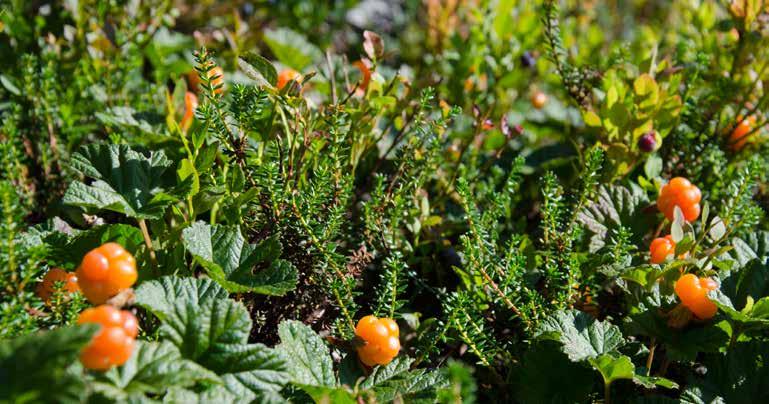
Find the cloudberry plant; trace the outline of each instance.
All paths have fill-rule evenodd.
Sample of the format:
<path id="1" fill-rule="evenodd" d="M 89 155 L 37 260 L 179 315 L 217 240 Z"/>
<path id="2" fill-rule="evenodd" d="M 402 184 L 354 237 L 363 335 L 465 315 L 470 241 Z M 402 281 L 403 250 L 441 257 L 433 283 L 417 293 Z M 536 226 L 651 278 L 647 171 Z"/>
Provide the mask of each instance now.
<path id="1" fill-rule="evenodd" d="M 124 364 L 130 357 L 134 349 L 135 339 L 138 334 L 138 323 L 136 317 L 128 311 L 122 311 L 110 305 L 103 305 L 85 310 L 78 316 L 77 324 L 83 324 L 93 323 L 102 326 L 93 337 L 91 341 L 82 351 L 80 357 L 81 361 L 86 368 L 94 370 L 106 370 L 112 367 Z"/>
<path id="2" fill-rule="evenodd" d="M 365 343 L 357 349 L 359 358 L 366 366 L 385 365 L 390 363 L 400 350 L 399 328 L 396 322 L 389 318 L 379 318 L 370 315 L 364 317 L 359 320 L 355 329 L 355 334 Z"/>
<path id="3" fill-rule="evenodd" d="M 138 275 L 134 257 L 120 245 L 116 243 L 107 243 L 90 251 L 85 255 L 76 272 L 78 280 L 78 284 L 86 298 L 93 304 L 102 304 L 123 290 L 129 288 L 136 282 Z"/>
<path id="4" fill-rule="evenodd" d="M 42 280 L 38 285 L 36 289 L 36 293 L 43 301 L 48 302 L 55 291 L 57 282 L 63 284 L 62 290 L 69 293 L 79 292 L 78 279 L 75 273 L 67 272 L 60 268 L 51 268 L 44 276 Z"/>
<path id="5" fill-rule="evenodd" d="M 699 278 L 693 274 L 684 274 L 675 282 L 674 289 L 682 304 L 690 310 L 697 318 L 705 320 L 713 317 L 718 311 L 716 304 L 712 302 L 707 295 L 709 291 L 717 290 L 719 286 L 715 281 L 709 278 Z"/>
<path id="6" fill-rule="evenodd" d="M 656 238 L 653 240 L 650 246 L 650 256 L 651 254 L 650 262 L 653 264 L 660 264 L 665 262 L 669 256 L 675 252 L 675 248 L 676 244 L 673 240 L 672 235 L 669 235 L 664 237 Z"/>
<path id="7" fill-rule="evenodd" d="M 657 206 L 668 220 L 674 220 L 674 213 L 676 205 L 680 208 L 686 220 L 690 222 L 695 220 L 699 217 L 701 209 L 700 205 L 701 195 L 699 188 L 690 183 L 686 178 L 676 177 L 672 179 L 660 189 L 659 196 L 657 200 Z"/>

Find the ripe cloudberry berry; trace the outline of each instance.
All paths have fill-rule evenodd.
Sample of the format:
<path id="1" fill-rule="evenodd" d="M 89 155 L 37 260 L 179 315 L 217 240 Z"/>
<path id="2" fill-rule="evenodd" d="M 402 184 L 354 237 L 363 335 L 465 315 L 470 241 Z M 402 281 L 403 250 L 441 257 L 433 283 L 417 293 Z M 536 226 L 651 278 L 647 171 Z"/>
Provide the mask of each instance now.
<path id="1" fill-rule="evenodd" d="M 755 116 L 751 116 L 746 119 L 742 119 L 742 117 L 738 117 L 739 122 L 737 126 L 734 128 L 729 137 L 729 145 L 732 150 L 737 151 L 741 150 L 745 146 L 749 139 L 748 135 L 752 130 L 755 123 Z"/>
<path id="2" fill-rule="evenodd" d="M 397 324 L 394 320 L 387 318 L 378 319 L 377 317 L 369 315 L 360 319 L 355 330 L 355 334 L 366 343 L 357 349 L 360 360 L 367 366 L 384 365 L 390 363 L 400 350 L 399 332 L 399 328 Z"/>
<path id="3" fill-rule="evenodd" d="M 676 282 L 674 286 L 675 291 L 681 302 L 687 308 L 699 319 L 708 319 L 713 317 L 717 312 L 717 306 L 710 299 L 707 295 L 709 291 L 718 289 L 718 284 L 713 280 L 709 278 L 699 278 L 693 274 L 683 274 Z"/>
<path id="4" fill-rule="evenodd" d="M 191 124 L 194 118 L 194 113 L 198 106 L 198 98 L 193 92 L 187 91 L 184 98 L 185 104 L 185 108 L 184 115 L 181 121 L 181 126 L 182 130 L 187 131 Z"/>
<path id="5" fill-rule="evenodd" d="M 538 91 L 532 95 L 531 102 L 534 107 L 534 108 L 539 109 L 543 108 L 547 102 L 548 98 L 546 94 L 544 92 Z"/>
<path id="6" fill-rule="evenodd" d="M 686 179 L 681 177 L 676 177 L 661 188 L 657 202 L 658 209 L 662 212 L 667 219 L 674 220 L 674 213 L 676 205 L 680 208 L 686 220 L 690 222 L 696 220 L 699 216 L 701 208 L 700 206 L 701 196 L 700 190 Z"/>
<path id="7" fill-rule="evenodd" d="M 86 298 L 93 304 L 102 304 L 123 290 L 132 286 L 136 281 L 138 276 L 134 257 L 119 244 L 110 242 L 88 252 L 84 257 L 76 272 L 78 280 L 78 284 Z"/>
<path id="8" fill-rule="evenodd" d="M 289 68 L 288 68 L 281 71 L 278 76 L 276 86 L 278 90 L 282 90 L 290 81 L 294 80 L 298 81 L 301 77 L 301 74 L 294 70 Z"/>
<path id="9" fill-rule="evenodd" d="M 648 153 L 654 152 L 660 148 L 662 143 L 662 139 L 657 131 L 652 130 L 652 131 L 647 132 L 640 137 L 638 141 L 638 146 L 641 151 Z"/>
<path id="10" fill-rule="evenodd" d="M 90 342 L 81 352 L 80 359 L 86 368 L 96 370 L 106 370 L 112 367 L 124 364 L 130 357 L 134 348 L 136 335 L 138 334 L 138 323 L 134 315 L 127 311 L 122 311 L 110 305 L 103 305 L 87 309 L 80 313 L 77 323 L 82 324 L 92 323 L 101 325 L 100 329 L 93 337 Z"/>
<path id="11" fill-rule="evenodd" d="M 60 268 L 51 268 L 44 276 L 42 280 L 36 287 L 36 293 L 44 302 L 48 303 L 55 290 L 56 282 L 63 282 L 63 286 L 62 290 L 71 293 L 80 291 L 76 274 L 71 272 L 67 272 Z"/>
<path id="12" fill-rule="evenodd" d="M 653 264 L 659 264 L 664 263 L 667 259 L 667 257 L 674 253 L 676 244 L 673 240 L 671 235 L 667 235 L 669 236 L 663 237 L 655 238 L 652 242 L 650 246 L 650 253 L 651 257 L 650 262 Z"/>

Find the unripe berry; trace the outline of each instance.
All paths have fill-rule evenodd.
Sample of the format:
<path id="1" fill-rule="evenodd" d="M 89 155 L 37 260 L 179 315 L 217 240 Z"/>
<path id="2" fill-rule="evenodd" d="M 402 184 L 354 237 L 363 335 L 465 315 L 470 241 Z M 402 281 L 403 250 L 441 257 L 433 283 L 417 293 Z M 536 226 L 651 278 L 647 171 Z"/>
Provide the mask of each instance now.
<path id="1" fill-rule="evenodd" d="M 533 67 L 536 63 L 536 59 L 529 51 L 525 51 L 521 56 L 520 59 L 521 65 L 527 68 Z"/>
<path id="2" fill-rule="evenodd" d="M 661 137 L 657 131 L 652 130 L 644 134 L 639 138 L 638 142 L 638 146 L 640 150 L 644 152 L 649 153 L 656 151 L 661 147 L 662 141 Z"/>

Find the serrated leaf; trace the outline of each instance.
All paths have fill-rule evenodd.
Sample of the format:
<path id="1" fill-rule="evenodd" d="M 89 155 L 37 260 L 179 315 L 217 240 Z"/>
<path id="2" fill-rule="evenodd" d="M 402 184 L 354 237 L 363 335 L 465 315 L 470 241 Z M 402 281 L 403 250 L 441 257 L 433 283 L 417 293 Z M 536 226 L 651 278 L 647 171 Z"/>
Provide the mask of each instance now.
<path id="1" fill-rule="evenodd" d="M 181 388 L 171 388 L 163 398 L 163 403 L 208 404 L 212 403 L 221 404 L 232 404 L 241 403 L 244 399 L 233 394 L 225 386 L 217 385 L 206 389 L 200 392 L 190 390 Z"/>
<path id="2" fill-rule="evenodd" d="M 136 303 L 145 307 L 162 320 L 160 334 L 175 344 L 184 356 L 197 362 L 220 375 L 224 384 L 231 393 L 248 401 L 271 402 L 282 402 L 279 392 L 290 379 L 285 359 L 280 353 L 261 344 L 247 344 L 252 324 L 248 311 L 242 303 L 229 299 L 225 290 L 211 279 L 165 277 L 158 280 L 143 283 L 136 291 Z"/>
<path id="3" fill-rule="evenodd" d="M 155 315 L 164 321 L 168 318 L 175 315 L 178 308 L 179 303 L 195 307 L 199 307 L 211 301 L 228 299 L 228 292 L 211 279 L 201 278 L 202 279 L 173 276 L 167 276 L 160 279 L 142 283 L 136 290 L 136 303 L 148 309 Z"/>
<path id="4" fill-rule="evenodd" d="M 260 55 L 253 52 L 249 52 L 238 57 L 238 63 L 242 70 L 251 78 L 262 84 L 268 84 L 272 87 L 276 86 L 277 82 L 277 71 L 271 62 Z"/>
<path id="5" fill-rule="evenodd" d="M 164 321 L 159 333 L 176 344 L 184 357 L 194 360 L 205 365 L 222 345 L 231 344 L 243 344 L 247 342 L 252 324 L 248 311 L 242 303 L 226 298 L 226 293 L 220 287 L 211 285 L 211 281 L 189 278 L 173 281 L 166 277 L 159 281 L 144 282 L 136 292 L 136 303 L 147 308 Z M 201 299 L 200 292 L 205 293 L 206 298 Z M 179 287 L 168 288 L 169 283 Z"/>
<path id="6" fill-rule="evenodd" d="M 123 366 L 112 369 L 98 378 L 96 388 L 100 392 L 113 399 L 120 400 L 135 394 L 161 394 L 171 387 L 189 387 L 199 383 L 218 384 L 223 383 L 217 375 L 194 362 L 182 358 L 178 349 L 170 342 L 153 342 L 137 341 L 134 352 L 129 360 Z"/>
<path id="7" fill-rule="evenodd" d="M 52 331 L 18 337 L 14 339 L 0 341 L 0 402 L 15 402 L 19 401 L 30 402 L 40 401 L 68 403 L 78 403 L 84 401 L 85 386 L 79 361 L 80 350 L 88 343 L 99 327 L 91 325 L 60 328 Z"/>
<path id="8" fill-rule="evenodd" d="M 572 310 L 570 311 L 560 311 L 543 321 L 537 332 L 538 337 L 557 341 L 561 343 L 563 352 L 574 362 L 578 362 L 612 352 L 624 344 L 624 340 L 620 328 L 608 322 L 597 321 L 587 313 Z"/>
<path id="9" fill-rule="evenodd" d="M 429 372 L 424 369 L 409 370 L 413 360 L 406 357 L 398 357 L 386 366 L 377 366 L 367 378 L 360 384 L 360 388 L 372 390 L 379 402 L 390 402 L 399 400 L 410 402 L 417 400 L 434 400 L 438 388 L 447 385 L 448 381 L 442 373 L 435 371 Z"/>
<path id="10" fill-rule="evenodd" d="M 620 186 L 611 185 L 600 187 L 593 201 L 578 214 L 578 219 L 587 229 L 591 233 L 589 251 L 595 253 L 604 247 L 611 234 L 615 234 L 622 225 L 632 233 L 631 241 L 636 244 L 641 245 L 643 235 L 649 231 L 653 223 L 648 216 L 641 213 L 644 206 L 650 202 L 644 192 L 635 188 L 627 188 Z"/>
<path id="11" fill-rule="evenodd" d="M 288 363 L 292 383 L 300 385 L 320 386 L 333 387 L 337 385 L 329 350 L 322 339 L 309 327 L 297 321 L 289 320 L 279 323 L 278 332 L 281 342 L 276 349 L 286 357 Z"/>
<path id="12" fill-rule="evenodd" d="M 171 163 L 162 151 L 149 153 L 148 157 L 124 145 L 108 145 L 96 144 L 87 146 L 73 156 L 71 164 L 72 168 L 93 181 L 89 184 L 77 181 L 73 182 L 64 194 L 63 203 L 90 209 L 115 211 L 133 218 L 152 219 L 161 217 L 167 206 L 181 198 L 191 188 L 192 182 L 176 186 L 175 172 L 170 169 Z"/>
<path id="13" fill-rule="evenodd" d="M 277 238 L 270 238 L 256 245 L 247 243 L 238 226 L 209 225 L 202 222 L 197 222 L 182 231 L 182 237 L 185 248 L 194 256 L 208 272 L 210 276 L 231 292 L 253 292 L 270 295 L 282 295 L 295 288 L 298 276 L 295 267 L 286 261 L 278 259 L 282 249 Z"/>
<path id="14" fill-rule="evenodd" d="M 229 390 L 241 397 L 250 397 L 260 402 L 279 402 L 283 401 L 279 393 L 285 384 L 289 382 L 290 378 L 285 359 L 277 351 L 262 344 L 250 344 L 246 345 L 219 345 L 208 357 L 207 365 L 213 370 L 222 375 L 222 379 Z"/>

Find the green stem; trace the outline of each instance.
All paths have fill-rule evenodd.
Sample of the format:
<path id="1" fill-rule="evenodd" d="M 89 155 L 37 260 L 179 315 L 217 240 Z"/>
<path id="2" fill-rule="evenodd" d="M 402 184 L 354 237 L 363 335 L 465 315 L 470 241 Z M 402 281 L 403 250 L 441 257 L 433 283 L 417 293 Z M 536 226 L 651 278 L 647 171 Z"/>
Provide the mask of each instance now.
<path id="1" fill-rule="evenodd" d="M 143 219 L 137 219 L 138 223 L 141 230 L 144 241 L 149 253 L 154 272 L 157 270 L 157 261 L 155 252 L 152 246 L 152 241 L 147 228 L 146 221 Z"/>
<path id="2" fill-rule="evenodd" d="M 610 388 L 611 390 L 611 384 L 606 382 L 605 381 L 604 388 L 604 404 L 610 404 L 611 402 L 611 394 Z"/>

